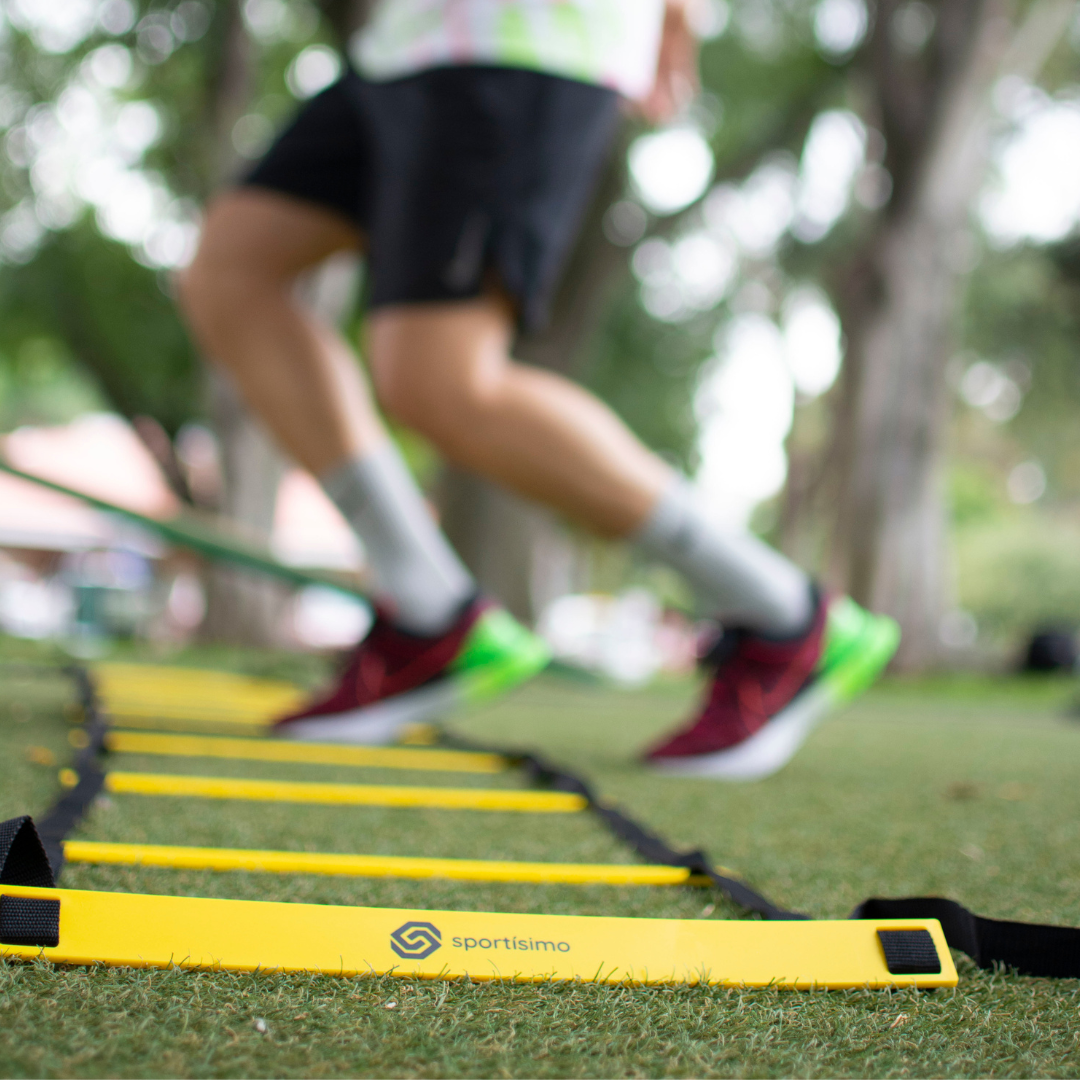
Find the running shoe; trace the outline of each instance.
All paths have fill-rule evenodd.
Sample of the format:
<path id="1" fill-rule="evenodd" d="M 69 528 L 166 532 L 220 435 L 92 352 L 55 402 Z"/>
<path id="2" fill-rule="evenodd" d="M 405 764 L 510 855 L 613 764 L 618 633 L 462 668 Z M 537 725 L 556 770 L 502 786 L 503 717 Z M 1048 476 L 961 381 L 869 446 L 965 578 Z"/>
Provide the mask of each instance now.
<path id="1" fill-rule="evenodd" d="M 451 627 L 440 635 L 429 637 L 409 633 L 394 626 L 380 610 L 370 631 L 354 652 L 333 690 L 302 710 L 276 721 L 275 734 L 292 739 L 379 745 L 396 741 L 407 726 L 443 716 L 462 705 L 486 701 L 534 676 L 546 666 L 551 656 L 544 641 L 519 624 L 506 610 L 481 598 L 469 604 Z"/>
<path id="2" fill-rule="evenodd" d="M 646 755 L 646 762 L 661 771 L 682 776 L 699 776 L 730 780 L 758 780 L 777 772 L 794 756 L 818 721 L 827 713 L 853 699 L 875 681 L 898 648 L 900 627 L 891 619 L 866 612 L 849 598 L 818 599 L 812 625 L 802 636 L 782 641 L 743 629 L 726 631 L 710 658 L 716 670 L 702 711 L 685 727 Z"/>

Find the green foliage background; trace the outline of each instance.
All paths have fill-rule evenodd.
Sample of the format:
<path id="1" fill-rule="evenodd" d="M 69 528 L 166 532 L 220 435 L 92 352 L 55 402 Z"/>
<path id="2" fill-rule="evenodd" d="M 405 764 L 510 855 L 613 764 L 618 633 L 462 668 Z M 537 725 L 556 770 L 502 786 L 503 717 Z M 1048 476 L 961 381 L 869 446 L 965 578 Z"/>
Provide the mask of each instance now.
<path id="1" fill-rule="evenodd" d="M 950 453 L 958 606 L 972 610 L 994 644 L 1003 645 L 1046 617 L 1080 625 L 1080 560 L 1067 557 L 1080 520 L 1080 349 L 1075 268 L 1066 247 L 1048 251 L 1024 244 L 1008 251 L 981 250 L 957 321 L 959 354 L 981 358 L 1027 372 L 1023 406 L 1009 422 L 994 424 L 958 399 Z M 137 246 L 108 238 L 92 208 L 82 206 L 71 221 L 46 227 L 38 243 L 14 255 L 0 244 L 0 432 L 24 423 L 57 423 L 93 407 L 154 416 L 171 435 L 204 412 L 201 369 L 172 305 L 170 272 L 149 266 Z M 154 58 L 141 44 L 144 27 L 176 17 L 181 3 L 134 0 L 133 28 L 116 36 L 97 28 L 69 52 L 48 53 L 9 16 L 0 39 L 0 119 L 6 129 L 0 163 L 0 237 L 14 210 L 31 206 L 35 191 L 26 133 L 62 98 L 91 54 L 105 44 L 121 45 L 133 59 L 133 75 L 118 96 L 154 104 L 162 131 L 137 167 L 161 178 L 191 214 L 215 184 L 220 144 L 210 127 L 215 82 L 221 66 L 230 4 L 191 0 L 209 17 L 204 33 Z M 652 447 L 691 471 L 697 465 L 694 396 L 702 370 L 716 357 L 715 336 L 742 307 L 745 286 L 764 287 L 776 305 L 795 284 L 814 282 L 839 304 L 837 273 L 873 222 L 873 213 L 854 205 L 826 237 L 811 245 L 785 237 L 773 257 L 743 261 L 739 279 L 718 306 L 677 323 L 660 322 L 643 311 L 637 282 L 627 269 L 615 283 L 603 318 L 582 359 L 581 375 Z M 856 57 L 827 59 L 814 42 L 815 0 L 731 0 L 727 31 L 702 46 L 703 95 L 692 116 L 716 153 L 716 181 L 740 182 L 765 162 L 798 159 L 811 122 L 823 109 L 848 108 L 865 116 L 866 76 Z M 276 4 L 282 21 L 278 31 L 251 35 L 248 119 L 269 129 L 283 122 L 297 105 L 285 79 L 289 65 L 304 47 L 335 40 L 321 8 L 306 0 L 244 0 L 249 16 L 262 3 Z M 1006 478 L 1018 462 L 1035 459 L 1047 471 L 1048 493 L 1033 507 L 1017 508 L 1007 500 Z M 798 409 L 795 437 L 828 438 L 829 399 Z M 1048 67 L 1047 90 L 1067 95 L 1076 76 L 1076 51 L 1066 45 Z M 650 219 L 648 234 L 675 239 L 697 227 L 701 211 L 697 205 L 674 217 Z"/>

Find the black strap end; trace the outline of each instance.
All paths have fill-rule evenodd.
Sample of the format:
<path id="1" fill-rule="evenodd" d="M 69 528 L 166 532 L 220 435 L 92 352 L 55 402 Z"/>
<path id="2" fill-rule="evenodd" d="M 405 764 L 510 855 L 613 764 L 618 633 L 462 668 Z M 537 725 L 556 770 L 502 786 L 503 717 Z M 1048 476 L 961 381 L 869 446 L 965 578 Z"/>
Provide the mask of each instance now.
<path id="1" fill-rule="evenodd" d="M 926 929 L 880 929 L 878 934 L 885 956 L 887 966 L 890 974 L 941 974 L 941 961 L 931 934 Z"/>
<path id="2" fill-rule="evenodd" d="M 50 888 L 55 887 L 54 874 L 41 839 L 33 822 L 28 815 L 0 822 L 0 884 L 29 886 Z"/>
<path id="3" fill-rule="evenodd" d="M 56 948 L 59 944 L 60 900 L 3 895 L 0 898 L 0 944 L 46 948 Z"/>

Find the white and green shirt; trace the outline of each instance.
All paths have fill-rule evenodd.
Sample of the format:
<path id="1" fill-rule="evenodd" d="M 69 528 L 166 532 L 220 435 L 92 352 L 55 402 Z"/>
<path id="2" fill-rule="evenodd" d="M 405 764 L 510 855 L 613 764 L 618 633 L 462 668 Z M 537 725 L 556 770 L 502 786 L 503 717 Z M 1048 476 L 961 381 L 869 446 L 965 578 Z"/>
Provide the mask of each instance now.
<path id="1" fill-rule="evenodd" d="M 360 74 L 372 80 L 394 79 L 439 66 L 478 64 L 527 68 L 610 87 L 633 99 L 643 97 L 651 89 L 655 76 L 665 0 L 379 0 L 369 22 L 354 38 L 350 52 Z"/>

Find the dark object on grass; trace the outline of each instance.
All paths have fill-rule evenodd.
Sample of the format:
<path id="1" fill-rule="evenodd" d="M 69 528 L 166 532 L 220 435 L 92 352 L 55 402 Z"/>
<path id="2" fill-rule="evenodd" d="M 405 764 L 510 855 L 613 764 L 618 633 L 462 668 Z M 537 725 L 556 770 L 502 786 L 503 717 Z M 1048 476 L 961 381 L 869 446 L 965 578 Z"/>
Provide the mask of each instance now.
<path id="1" fill-rule="evenodd" d="M 1035 632 L 1029 641 L 1022 664 L 1022 670 L 1028 672 L 1048 672 L 1071 671 L 1077 667 L 1078 653 L 1076 636 L 1072 631 L 1060 628 L 1045 628 Z"/>

